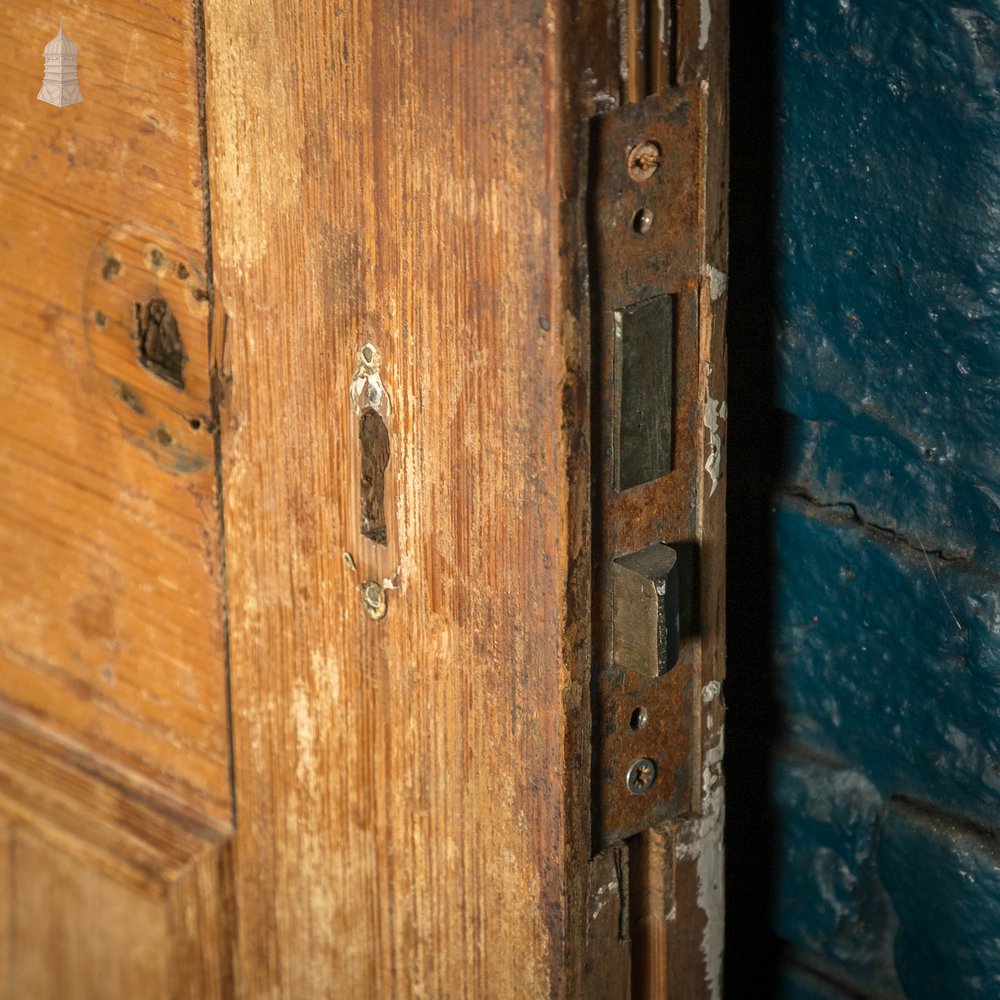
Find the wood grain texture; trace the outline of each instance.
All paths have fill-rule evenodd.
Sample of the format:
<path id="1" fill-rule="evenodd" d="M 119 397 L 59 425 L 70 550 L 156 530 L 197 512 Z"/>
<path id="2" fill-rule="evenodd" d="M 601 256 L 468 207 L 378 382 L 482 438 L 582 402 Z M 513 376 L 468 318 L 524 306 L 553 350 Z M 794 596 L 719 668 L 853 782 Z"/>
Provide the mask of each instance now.
<path id="1" fill-rule="evenodd" d="M 579 361 L 586 335 L 568 297 L 573 251 L 564 244 L 561 185 L 564 121 L 562 5 L 523 0 L 496 5 L 447 0 L 432 5 L 371 0 L 303 5 L 206 2 L 207 82 L 217 286 L 229 320 L 230 381 L 223 429 L 238 821 L 236 854 L 240 995 L 259 997 L 566 997 L 579 995 L 587 824 L 582 814 L 589 738 L 583 655 L 571 645 L 569 581 L 584 538 L 586 455 L 576 441 L 588 418 Z M 368 340 L 381 354 L 380 374 L 390 398 L 386 547 L 361 537 L 358 420 L 348 394 L 359 348 Z M 358 597 L 362 581 L 393 579 L 384 620 L 368 619 Z"/>
<path id="2" fill-rule="evenodd" d="M 165 913 L 154 901 L 141 897 L 98 871 L 80 865 L 75 857 L 56 851 L 31 828 L 21 827 L 16 830 L 13 849 L 15 913 L 10 945 L 14 958 L 7 980 L 9 1000 L 22 997 L 68 1000 L 99 1000 L 106 997 L 167 997 L 167 963 Z"/>
<path id="3" fill-rule="evenodd" d="M 669 824 L 653 828 L 629 840 L 630 908 L 630 931 L 633 998 L 657 998 L 668 995 L 669 976 L 667 935 L 670 924 L 675 918 L 674 877 L 674 851 Z"/>
<path id="4" fill-rule="evenodd" d="M 0 930 L 0 996 L 14 1000 L 123 1000 L 137 997 L 168 1000 L 178 997 L 233 998 L 231 877 L 229 831 L 171 803 L 120 785 L 114 773 L 101 770 L 92 757 L 8 716 L 0 727 L 0 870 L 4 886 Z"/>
<path id="5" fill-rule="evenodd" d="M 0 996 L 4 996 L 9 982 L 12 956 L 11 945 L 11 931 L 13 926 L 14 908 L 14 883 L 13 848 L 14 824 L 0 811 Z"/>
<path id="6" fill-rule="evenodd" d="M 588 868 L 589 886 L 586 910 L 586 928 L 584 970 L 581 996 L 595 1000 L 632 1000 L 632 939 L 630 922 L 630 869 L 627 845 L 619 844 L 602 852 L 591 861 Z"/>
<path id="7" fill-rule="evenodd" d="M 208 329 L 204 300 L 195 297 L 195 270 L 205 277 L 205 246 L 194 11 L 189 2 L 154 6 L 122 0 L 72 3 L 58 11 L 15 0 L 0 9 L 0 135 L 0 468 L 0 701 L 161 793 L 223 821 L 231 814 L 219 536 L 208 393 Z M 185 391 L 178 390 L 141 364 L 135 331 L 134 294 L 164 298 L 176 318 L 188 357 Z M 58 14 L 78 53 L 82 103 L 59 109 L 36 99 L 43 67 L 42 48 L 58 29 Z M 163 260 L 149 250 L 152 239 L 171 249 Z M 186 286 L 175 269 L 185 261 Z"/>
<path id="8" fill-rule="evenodd" d="M 701 435 L 699 462 L 703 470 L 696 510 L 701 557 L 700 620 L 700 692 L 697 725 L 700 759 L 695 773 L 700 776 L 700 801 L 695 816 L 674 827 L 674 914 L 667 926 L 666 975 L 649 995 L 683 1000 L 721 997 L 724 931 L 723 768 L 725 706 L 721 690 L 725 674 L 725 555 L 726 371 L 725 318 L 728 257 L 729 131 L 729 0 L 712 0 L 694 17 L 695 3 L 685 2 L 678 42 L 680 78 L 700 81 L 704 97 L 702 129 L 706 138 L 702 168 L 703 199 L 700 229 L 702 272 L 700 291 L 701 395 L 705 402 L 705 426 Z M 716 437 L 709 428 L 712 411 L 716 414 Z M 706 470 L 711 458 L 715 476 Z"/>

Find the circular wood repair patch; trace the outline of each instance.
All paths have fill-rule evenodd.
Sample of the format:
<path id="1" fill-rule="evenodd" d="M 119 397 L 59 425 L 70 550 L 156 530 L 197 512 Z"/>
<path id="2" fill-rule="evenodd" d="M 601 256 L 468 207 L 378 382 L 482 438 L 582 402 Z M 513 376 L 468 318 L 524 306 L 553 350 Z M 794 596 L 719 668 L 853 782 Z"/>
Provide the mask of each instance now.
<path id="1" fill-rule="evenodd" d="M 174 473 L 193 472 L 211 463 L 214 455 L 208 337 L 209 305 L 205 273 L 191 254 L 162 234 L 136 223 L 125 223 L 112 230 L 93 251 L 88 266 L 83 314 L 85 338 L 99 392 L 111 409 L 127 440 L 148 452 L 160 466 Z"/>

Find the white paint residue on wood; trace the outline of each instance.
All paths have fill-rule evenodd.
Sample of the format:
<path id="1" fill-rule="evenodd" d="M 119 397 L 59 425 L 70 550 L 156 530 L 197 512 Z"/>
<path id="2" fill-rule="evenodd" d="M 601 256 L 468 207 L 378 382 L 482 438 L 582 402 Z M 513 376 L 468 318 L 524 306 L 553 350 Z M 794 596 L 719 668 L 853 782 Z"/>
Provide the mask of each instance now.
<path id="1" fill-rule="evenodd" d="M 710 452 L 704 467 L 711 481 L 710 497 L 715 495 L 721 475 L 722 449 L 722 440 L 718 425 L 727 418 L 727 406 L 725 401 L 720 402 L 712 397 L 710 390 L 710 380 L 713 370 L 710 364 L 706 374 L 706 398 L 703 422 L 710 435 Z"/>
<path id="2" fill-rule="evenodd" d="M 719 299 L 722 294 L 726 291 L 728 284 L 728 275 L 708 262 L 706 265 L 706 273 L 709 283 L 710 297 L 713 302 Z"/>
<path id="3" fill-rule="evenodd" d="M 711 0 L 701 0 L 700 15 L 699 48 L 703 50 L 708 43 L 711 20 Z"/>
<path id="4" fill-rule="evenodd" d="M 591 917 L 591 921 L 596 921 L 600 913 L 612 899 L 617 899 L 620 903 L 619 880 L 616 878 L 610 881 L 605 885 L 598 887 L 594 897 L 594 910 Z"/>
<path id="5" fill-rule="evenodd" d="M 721 1000 L 721 976 L 724 939 L 724 855 L 723 840 L 724 818 L 724 790 L 722 772 L 724 743 L 721 734 L 718 743 L 705 751 L 702 787 L 702 815 L 682 826 L 678 832 L 677 847 L 677 858 L 694 860 L 697 868 L 698 906 L 705 915 L 705 925 L 702 934 L 701 950 L 705 965 L 708 996 L 714 1000 Z"/>

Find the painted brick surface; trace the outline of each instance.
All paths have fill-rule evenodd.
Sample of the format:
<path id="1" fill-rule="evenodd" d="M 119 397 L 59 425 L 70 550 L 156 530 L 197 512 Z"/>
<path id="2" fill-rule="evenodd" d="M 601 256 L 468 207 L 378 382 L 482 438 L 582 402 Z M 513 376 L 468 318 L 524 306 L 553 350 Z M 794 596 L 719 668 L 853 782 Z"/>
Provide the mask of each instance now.
<path id="1" fill-rule="evenodd" d="M 781 406 L 802 418 L 839 425 L 838 434 L 793 439 L 792 470 L 816 485 L 823 500 L 852 500 L 869 522 L 893 521 L 932 548 L 995 548 L 1000 480 L 1000 231 L 1000 5 L 984 2 L 956 4 L 930 0 L 784 0 L 779 220 Z M 963 521 L 955 532 L 953 498 L 963 501 Z"/>
<path id="2" fill-rule="evenodd" d="M 776 932 L 805 962 L 854 995 L 873 998 L 901 988 L 908 998 L 1000 997 L 1000 859 L 994 838 L 1000 819 L 1000 3 L 977 0 L 777 0 L 778 23 L 777 402 L 791 418 L 774 525 L 776 678 L 786 731 L 813 757 L 779 759 L 772 789 L 778 820 L 779 890 L 774 922 Z M 800 1000 L 837 990 L 791 965 L 782 972 L 782 995 Z"/>
<path id="3" fill-rule="evenodd" d="M 780 807 L 779 828 L 782 850 L 779 866 L 777 931 L 814 964 L 828 967 L 855 988 L 890 996 L 900 995 L 891 952 L 896 917 L 879 879 L 876 834 L 882 798 L 869 780 L 853 769 L 791 753 L 782 753 L 777 760 L 773 785 Z"/>
<path id="4" fill-rule="evenodd" d="M 899 543 L 857 523 L 849 514 L 789 498 L 780 504 L 776 516 L 778 560 L 777 649 L 780 689 L 790 731 L 799 739 L 857 767 L 883 795 L 904 794 L 934 802 L 989 824 L 1000 823 L 1000 608 L 995 578 L 974 564 L 945 561 Z"/>
<path id="5" fill-rule="evenodd" d="M 828 981 L 799 967 L 790 966 L 783 969 L 779 985 L 779 1000 L 852 1000 L 857 995 L 852 992 L 845 992 Z"/>
<path id="6" fill-rule="evenodd" d="M 911 1000 L 983 1000 L 1000 996 L 1000 849 L 994 836 L 976 832 L 945 817 L 913 808 L 903 803 L 891 803 L 879 837 L 880 870 L 899 916 L 900 928 L 896 943 L 896 962 L 907 997 Z"/>

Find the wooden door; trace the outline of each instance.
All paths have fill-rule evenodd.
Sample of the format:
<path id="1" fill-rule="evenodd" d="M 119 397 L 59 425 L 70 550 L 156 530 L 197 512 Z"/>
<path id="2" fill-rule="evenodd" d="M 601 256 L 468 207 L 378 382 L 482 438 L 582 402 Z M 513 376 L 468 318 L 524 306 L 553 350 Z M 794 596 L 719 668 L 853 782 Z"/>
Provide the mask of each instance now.
<path id="1" fill-rule="evenodd" d="M 721 953 L 721 738 L 724 379 L 726 11 L 722 0 L 442 2 L 209 0 L 163 4 L 78 0 L 58 11 L 14 0 L 0 11 L 0 747 L 0 990 L 4 998 L 718 997 Z M 612 722 L 649 686 L 616 685 L 608 628 L 611 563 L 648 541 L 668 541 L 691 557 L 669 723 L 657 716 L 631 749 Z M 665 296 L 671 304 L 670 464 L 631 485 L 609 480 L 610 421 L 621 430 L 613 329 L 632 308 Z M 81 102 L 59 108 L 36 98 L 58 17 L 77 50 Z M 645 807 L 608 791 L 643 754 L 664 768 Z M 633 174 L 642 129 L 659 138 L 656 186 Z"/>

